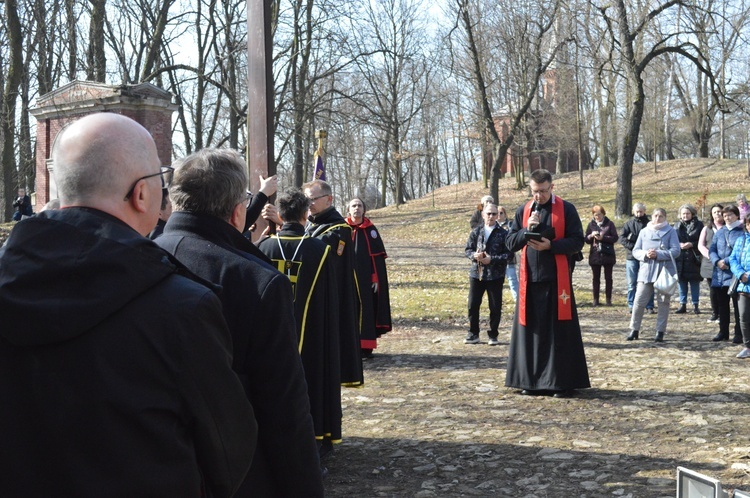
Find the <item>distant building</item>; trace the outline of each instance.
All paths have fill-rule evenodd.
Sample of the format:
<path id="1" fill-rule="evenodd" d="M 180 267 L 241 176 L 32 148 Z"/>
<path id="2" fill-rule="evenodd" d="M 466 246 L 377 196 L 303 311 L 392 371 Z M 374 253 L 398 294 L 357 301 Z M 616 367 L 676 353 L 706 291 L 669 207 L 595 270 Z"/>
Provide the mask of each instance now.
<path id="1" fill-rule="evenodd" d="M 501 170 L 503 176 L 513 175 L 514 167 L 522 167 L 525 173 L 544 168 L 554 174 L 578 170 L 578 147 L 577 140 L 575 99 L 565 99 L 557 93 L 557 81 L 559 77 L 571 77 L 555 69 L 550 69 L 545 74 L 541 85 L 542 97 L 537 103 L 537 108 L 528 111 L 523 125 L 524 135 L 515 137 L 514 142 L 507 154 Z M 494 124 L 501 141 L 505 140 L 510 133 L 511 119 L 510 113 L 501 111 L 495 118 Z M 485 172 L 490 172 L 494 157 L 494 149 L 487 138 L 483 156 Z M 583 169 L 589 168 L 590 158 L 586 144 L 584 144 Z M 571 83 L 567 88 L 574 88 Z"/>
<path id="2" fill-rule="evenodd" d="M 34 208 L 36 213 L 50 200 L 57 197 L 57 190 L 54 180 L 54 165 L 50 157 L 54 141 L 60 131 L 71 122 L 89 114 L 100 112 L 112 112 L 132 118 L 146 128 L 155 140 L 159 157 L 165 166 L 172 163 L 172 114 L 178 107 L 172 103 L 172 94 L 149 83 L 122 85 L 110 85 L 94 82 L 75 80 L 38 98 L 35 107 L 30 111 L 37 121 L 35 201 Z"/>

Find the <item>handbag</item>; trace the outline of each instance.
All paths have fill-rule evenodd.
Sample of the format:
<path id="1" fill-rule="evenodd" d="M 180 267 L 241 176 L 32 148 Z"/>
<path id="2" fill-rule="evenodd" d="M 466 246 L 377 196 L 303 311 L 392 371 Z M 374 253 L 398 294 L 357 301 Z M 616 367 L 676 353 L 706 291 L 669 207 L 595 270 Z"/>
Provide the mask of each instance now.
<path id="1" fill-rule="evenodd" d="M 678 286 L 678 279 L 676 275 L 672 275 L 667 268 L 667 264 L 663 265 L 661 270 L 654 285 L 654 290 L 664 295 L 670 296 L 674 294 Z M 676 268 L 676 264 L 670 250 L 669 254 L 675 268 Z"/>
<path id="2" fill-rule="evenodd" d="M 729 287 L 727 293 L 730 297 L 731 296 L 737 292 L 738 286 L 740 282 L 740 280 L 737 276 L 733 275 L 731 280 L 730 281 Z"/>

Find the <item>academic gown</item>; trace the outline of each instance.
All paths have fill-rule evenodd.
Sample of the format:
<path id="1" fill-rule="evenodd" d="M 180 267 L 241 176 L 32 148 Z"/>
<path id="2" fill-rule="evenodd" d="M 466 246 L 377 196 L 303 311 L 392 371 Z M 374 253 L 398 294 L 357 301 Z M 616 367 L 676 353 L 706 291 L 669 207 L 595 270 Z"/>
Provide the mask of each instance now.
<path id="1" fill-rule="evenodd" d="M 579 321 L 572 286 L 566 299 L 570 299 L 572 307 L 572 320 L 562 320 L 558 319 L 558 302 L 561 294 L 558 290 L 556 254 L 565 254 L 570 265 L 572 255 L 581 250 L 584 244 L 584 236 L 580 218 L 574 206 L 554 195 L 545 205 L 538 206 L 541 223 L 535 231 L 542 232 L 551 226 L 552 201 L 563 202 L 565 225 L 565 232 L 562 238 L 552 241 L 552 249 L 548 251 L 537 251 L 528 246 L 526 253 L 526 262 L 528 273 L 526 296 L 526 326 L 519 322 L 520 295 L 516 305 L 509 349 L 505 386 L 519 389 L 561 391 L 590 387 L 589 379 Z M 525 227 L 523 204 L 516 212 L 514 222 L 506 239 L 506 245 L 510 251 L 515 252 L 523 249 L 526 244 L 524 233 L 528 231 Z"/>
<path id="2" fill-rule="evenodd" d="M 300 352 L 307 382 L 316 439 L 320 440 L 327 438 L 334 442 L 341 442 L 341 388 L 338 322 L 338 297 L 333 279 L 333 268 L 330 262 L 330 247 L 320 240 L 305 235 L 304 227 L 297 223 L 285 223 L 280 231 L 259 243 L 259 249 L 270 259 L 275 267 L 290 279 L 293 288 L 295 317 L 297 325 Z"/>
<path id="3" fill-rule="evenodd" d="M 330 255 L 333 265 L 339 300 L 338 314 L 339 322 L 341 364 L 341 383 L 347 387 L 356 387 L 364 384 L 360 343 L 360 331 L 356 317 L 356 306 L 355 301 L 357 294 L 354 270 L 354 253 L 351 248 L 352 234 L 351 228 L 332 205 L 323 212 L 310 216 L 306 229 L 306 233 L 321 240 L 331 247 Z"/>
<path id="4" fill-rule="evenodd" d="M 387 256 L 383 242 L 377 229 L 368 218 L 364 217 L 362 222 L 358 225 L 349 217 L 345 220 L 352 228 L 352 238 L 354 247 L 355 263 L 355 269 L 357 281 L 360 329 L 360 344 L 363 349 L 376 349 L 378 337 L 392 329 L 389 290 L 385 260 Z M 378 292 L 373 292 L 372 288 L 373 282 L 378 284 Z"/>

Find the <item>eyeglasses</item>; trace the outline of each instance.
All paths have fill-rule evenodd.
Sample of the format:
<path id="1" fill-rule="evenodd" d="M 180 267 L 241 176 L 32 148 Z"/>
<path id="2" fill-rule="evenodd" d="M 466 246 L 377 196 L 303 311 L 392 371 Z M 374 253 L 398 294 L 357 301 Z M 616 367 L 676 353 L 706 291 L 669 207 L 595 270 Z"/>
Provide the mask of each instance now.
<path id="1" fill-rule="evenodd" d="M 534 190 L 532 188 L 531 193 L 533 195 L 542 194 L 546 194 L 550 192 L 551 188 L 552 187 L 550 187 L 546 189 Z"/>
<path id="2" fill-rule="evenodd" d="M 487 212 L 489 213 L 485 213 L 489 216 L 498 216 L 498 213 L 496 212 Z"/>
<path id="3" fill-rule="evenodd" d="M 172 181 L 173 176 L 174 168 L 167 166 L 161 166 L 160 172 L 148 175 L 143 176 L 137 179 L 124 197 L 124 201 L 126 201 L 132 196 L 137 183 L 141 181 L 152 177 L 159 176 L 161 177 L 162 187 L 163 189 L 169 187 Z"/>
<path id="4" fill-rule="evenodd" d="M 313 202 L 321 198 L 329 196 L 327 195 L 329 194 L 324 194 L 314 197 L 307 197 L 307 199 L 311 202 Z"/>

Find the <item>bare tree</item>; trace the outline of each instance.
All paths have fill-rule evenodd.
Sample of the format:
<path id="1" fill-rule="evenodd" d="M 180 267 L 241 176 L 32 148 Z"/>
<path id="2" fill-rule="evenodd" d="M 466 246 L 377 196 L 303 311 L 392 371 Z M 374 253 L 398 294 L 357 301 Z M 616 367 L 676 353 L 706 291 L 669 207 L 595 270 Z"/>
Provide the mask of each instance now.
<path id="1" fill-rule="evenodd" d="M 680 5 L 685 9 L 695 8 L 692 4 L 678 0 L 670 0 L 659 4 L 656 8 L 631 16 L 629 4 L 624 0 L 616 0 L 599 9 L 610 29 L 612 38 L 616 40 L 616 53 L 621 62 L 627 88 L 627 95 L 625 123 L 621 132 L 618 163 L 617 189 L 615 203 L 616 215 L 627 216 L 630 211 L 632 203 L 632 172 L 645 105 L 645 94 L 643 82 L 643 73 L 655 58 L 672 53 L 691 61 L 695 67 L 708 77 L 714 98 L 718 98 L 713 90 L 716 86 L 713 74 L 704 56 L 693 43 L 675 41 L 671 34 L 655 34 L 655 25 L 660 16 L 670 16 L 672 8 Z M 662 25 L 671 25 L 665 19 Z M 645 47 L 648 40 L 650 47 Z"/>
<path id="2" fill-rule="evenodd" d="M 473 71 L 485 128 L 494 148 L 490 187 L 490 195 L 497 199 L 501 169 L 509 149 L 522 129 L 524 120 L 537 97 L 541 79 L 555 59 L 558 52 L 568 40 L 559 40 L 553 30 L 561 2 L 528 2 L 521 8 L 503 11 L 502 22 L 489 28 L 494 37 L 493 41 L 507 56 L 506 62 L 510 62 L 505 106 L 508 110 L 508 133 L 502 140 L 495 127 L 496 116 L 493 112 L 488 93 L 488 85 L 480 50 L 475 34 L 476 16 L 467 0 L 458 0 L 457 9 L 461 25 L 466 35 L 466 47 L 473 63 Z M 523 187 L 523 177 L 518 177 L 519 187 Z"/>

